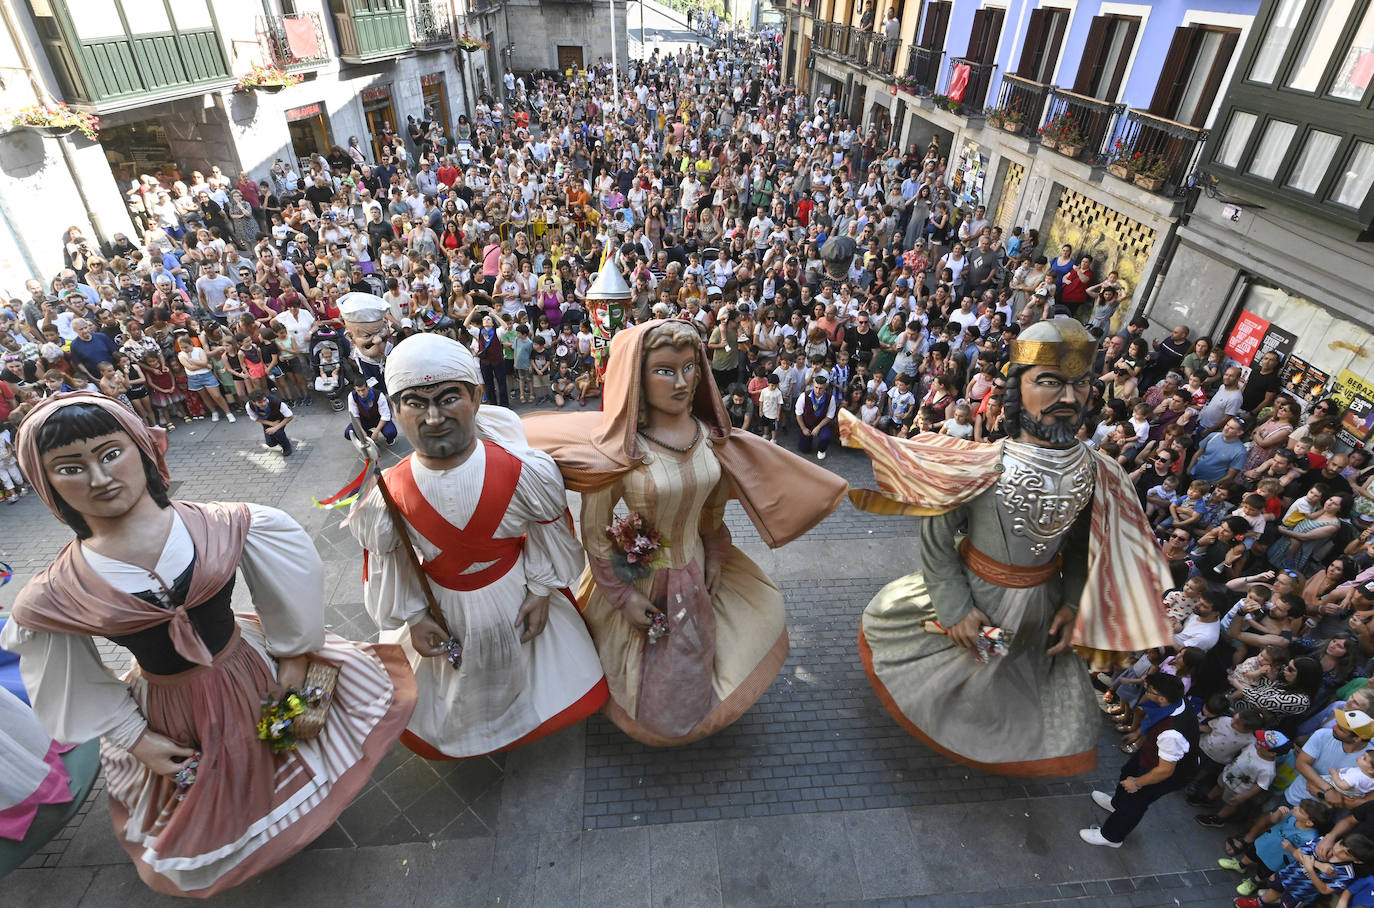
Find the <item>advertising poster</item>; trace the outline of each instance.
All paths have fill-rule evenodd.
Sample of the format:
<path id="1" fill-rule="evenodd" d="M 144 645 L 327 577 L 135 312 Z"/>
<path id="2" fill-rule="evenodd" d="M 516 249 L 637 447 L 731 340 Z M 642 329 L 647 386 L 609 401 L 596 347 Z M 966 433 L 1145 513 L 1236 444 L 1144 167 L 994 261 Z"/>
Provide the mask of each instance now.
<path id="1" fill-rule="evenodd" d="M 1277 352 L 1281 358 L 1285 358 L 1291 353 L 1297 337 L 1276 325 L 1270 323 L 1255 355 L 1256 362 L 1269 352 Z"/>
<path id="2" fill-rule="evenodd" d="M 1363 446 L 1374 433 L 1374 385 L 1347 369 L 1343 369 L 1332 384 L 1330 396 L 1344 407 L 1340 440 L 1352 446 Z"/>
<path id="3" fill-rule="evenodd" d="M 1283 387 L 1286 392 L 1303 401 L 1309 403 L 1319 399 L 1325 391 L 1330 380 L 1330 375 L 1296 356 L 1290 356 L 1281 369 L 1281 378 Z"/>
<path id="4" fill-rule="evenodd" d="M 1226 345 L 1225 351 L 1228 357 L 1240 365 L 1246 367 L 1250 365 L 1270 325 L 1268 321 L 1248 311 L 1242 311 Z"/>

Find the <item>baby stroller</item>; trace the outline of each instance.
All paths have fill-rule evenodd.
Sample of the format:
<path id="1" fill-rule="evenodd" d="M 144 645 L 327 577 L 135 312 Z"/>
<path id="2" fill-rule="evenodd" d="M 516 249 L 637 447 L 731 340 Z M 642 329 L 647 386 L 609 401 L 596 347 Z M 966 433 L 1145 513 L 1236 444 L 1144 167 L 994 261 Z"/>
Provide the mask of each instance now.
<path id="1" fill-rule="evenodd" d="M 316 372 L 315 389 L 325 394 L 329 399 L 333 410 L 337 412 L 344 409 L 344 397 L 348 383 L 342 352 L 335 330 L 327 327 L 318 330 L 312 334 L 311 357 Z"/>

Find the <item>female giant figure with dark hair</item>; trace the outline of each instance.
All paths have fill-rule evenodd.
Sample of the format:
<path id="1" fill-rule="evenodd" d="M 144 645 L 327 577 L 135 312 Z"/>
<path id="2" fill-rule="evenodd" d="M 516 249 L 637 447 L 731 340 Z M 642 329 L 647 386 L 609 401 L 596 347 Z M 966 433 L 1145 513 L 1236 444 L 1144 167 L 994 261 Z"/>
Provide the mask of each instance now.
<path id="1" fill-rule="evenodd" d="M 415 682 L 397 647 L 355 644 L 324 633 L 321 598 L 322 563 L 303 529 L 279 509 L 241 503 L 195 503 L 169 500 L 165 433 L 145 427 L 131 410 L 100 394 L 72 393 L 49 398 L 24 420 L 18 439 L 20 461 L 41 499 L 78 537 L 20 593 L 0 645 L 17 653 L 35 713 L 59 743 L 77 743 L 99 736 L 115 832 L 147 885 L 162 893 L 207 897 L 242 882 L 285 860 L 324 831 L 366 783 L 373 768 L 405 726 L 415 702 Z M 261 704 L 272 692 L 302 685 L 309 660 L 331 663 L 340 669 L 325 729 L 290 752 L 278 753 L 256 733 Z M 111 640 L 133 654 L 133 666 L 121 679 L 103 666 L 94 641 L 98 636 Z M 243 570 L 255 614 L 235 614 L 230 606 L 236 571 Z M 174 779 L 192 757 L 198 760 L 195 782 L 180 790 Z"/>

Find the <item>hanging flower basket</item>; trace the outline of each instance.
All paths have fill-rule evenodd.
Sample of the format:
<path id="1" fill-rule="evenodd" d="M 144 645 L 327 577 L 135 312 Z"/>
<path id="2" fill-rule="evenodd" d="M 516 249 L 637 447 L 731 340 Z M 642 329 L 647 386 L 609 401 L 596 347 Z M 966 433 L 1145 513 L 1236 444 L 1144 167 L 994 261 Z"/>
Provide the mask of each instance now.
<path id="1" fill-rule="evenodd" d="M 456 49 L 466 52 L 470 54 L 489 47 L 488 43 L 468 33 L 464 32 L 455 40 Z"/>
<path id="2" fill-rule="evenodd" d="M 288 73 L 275 66 L 264 67 L 255 64 L 250 71 L 241 77 L 235 87 L 237 92 L 254 92 L 277 93 L 290 86 L 298 84 L 304 80 L 300 74 Z"/>
<path id="3" fill-rule="evenodd" d="M 64 102 L 54 105 L 32 105 L 21 109 L 11 114 L 10 125 L 14 128 L 26 128 L 48 137 L 62 137 L 80 130 L 88 139 L 95 140 L 98 136 L 98 117 L 88 113 L 70 108 Z"/>

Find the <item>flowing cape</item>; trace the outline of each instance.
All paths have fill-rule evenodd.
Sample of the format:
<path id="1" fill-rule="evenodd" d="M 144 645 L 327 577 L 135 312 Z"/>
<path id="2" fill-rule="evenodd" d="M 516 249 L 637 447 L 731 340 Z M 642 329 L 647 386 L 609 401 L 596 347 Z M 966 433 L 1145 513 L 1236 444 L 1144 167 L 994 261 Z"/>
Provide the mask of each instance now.
<path id="1" fill-rule="evenodd" d="M 846 480 L 779 446 L 731 426 L 701 347 L 698 351 L 699 378 L 692 404 L 693 414 L 708 426 L 708 439 L 724 473 L 730 478 L 731 495 L 739 500 L 763 541 L 771 547 L 780 547 L 808 532 L 836 508 L 849 488 Z M 614 338 L 604 383 L 602 412 L 536 413 L 523 418 L 530 445 L 551 454 L 563 473 L 568 488 L 582 493 L 606 488 L 650 455 L 636 440 L 641 402 L 641 368 L 644 338 L 663 321 L 652 321 L 620 331 Z"/>
<path id="2" fill-rule="evenodd" d="M 1168 565 L 1157 546 L 1134 489 L 1123 470 L 1114 461 L 1094 451 L 1096 482 L 1092 503 L 1088 577 L 1078 607 L 1071 643 L 1081 651 L 1130 652 L 1174 643 L 1161 604 L 1164 591 L 1173 585 Z M 908 439 L 887 436 L 843 410 L 839 415 L 839 434 L 843 445 L 864 450 L 872 460 L 878 490 L 857 490 L 849 494 L 855 506 L 874 513 L 931 516 L 949 512 L 994 486 L 1001 472 L 1002 444 L 979 443 L 937 435 L 921 435 Z"/>

